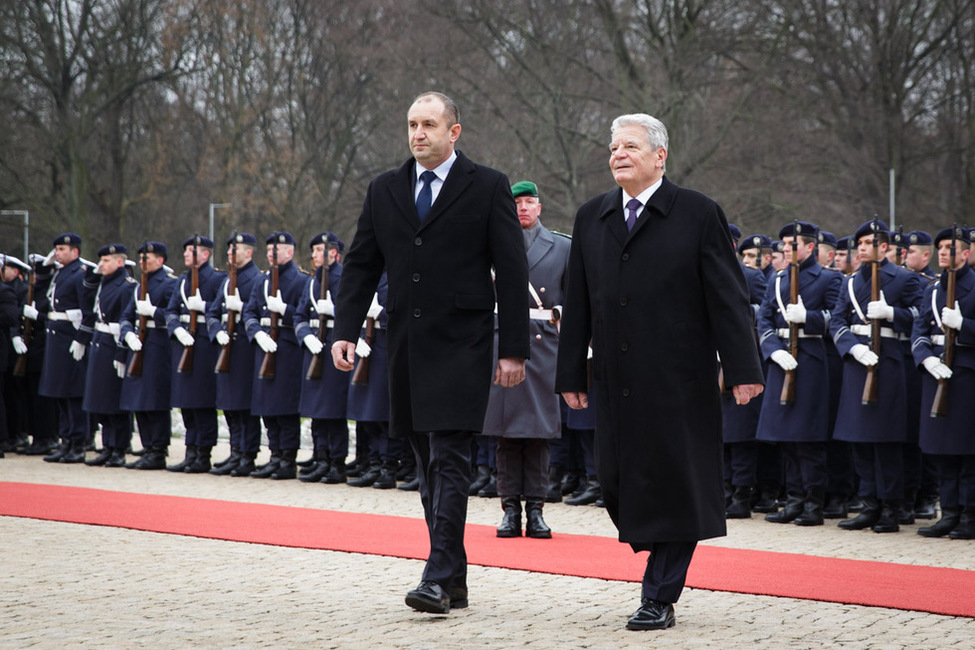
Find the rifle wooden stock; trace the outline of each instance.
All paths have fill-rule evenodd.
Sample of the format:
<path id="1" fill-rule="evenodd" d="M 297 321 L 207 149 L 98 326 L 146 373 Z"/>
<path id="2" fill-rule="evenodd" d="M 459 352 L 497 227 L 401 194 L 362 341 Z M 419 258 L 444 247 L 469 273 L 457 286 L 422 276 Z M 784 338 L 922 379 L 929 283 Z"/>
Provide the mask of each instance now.
<path id="1" fill-rule="evenodd" d="M 29 346 L 33 337 L 34 321 L 24 316 L 21 318 L 21 337 L 25 344 Z M 22 377 L 26 376 L 27 364 L 27 353 L 18 356 L 12 372 L 13 376 L 18 377 Z M 31 270 L 30 280 L 25 304 L 29 305 L 33 303 L 35 290 L 35 275 Z"/>
<path id="2" fill-rule="evenodd" d="M 866 367 L 866 377 L 861 401 L 862 405 L 877 405 L 879 397 L 879 384 L 876 370 L 878 365 L 881 352 L 881 324 L 879 319 L 871 319 L 870 349 L 879 357 L 877 365 Z M 880 284 L 879 271 L 880 263 L 878 257 L 877 240 L 875 234 L 873 247 L 874 253 L 871 262 L 871 301 L 878 301 L 880 297 Z"/>
<path id="3" fill-rule="evenodd" d="M 235 334 L 236 314 L 234 310 L 227 309 L 227 333 L 231 340 L 226 345 L 222 346 L 214 369 L 215 373 L 227 373 L 230 371 L 231 355 L 231 350 Z M 237 268 L 236 259 L 237 249 L 236 236 L 232 245 L 232 250 L 228 264 L 228 295 L 235 295 L 237 288 Z"/>
<path id="4" fill-rule="evenodd" d="M 194 351 L 195 345 L 184 346 L 182 354 L 177 371 L 180 373 L 191 373 L 193 369 Z M 191 295 L 196 295 L 199 289 L 199 274 L 197 260 L 197 245 L 194 241 L 193 256 L 193 266 L 191 270 Z M 198 312 L 192 311 L 189 312 L 189 324 L 188 328 L 189 333 L 195 337 L 197 329 L 197 320 Z"/>
<path id="5" fill-rule="evenodd" d="M 275 352 L 266 352 L 259 373 L 259 378 L 266 379 L 274 379 L 276 370 L 275 356 Z M 275 264 L 272 265 L 270 271 L 270 288 L 269 295 L 276 296 L 279 290 L 279 270 L 277 262 L 277 246 L 274 247 Z M 276 342 L 278 338 L 279 314 L 269 310 L 270 327 L 269 334 L 270 338 Z"/>
<path id="6" fill-rule="evenodd" d="M 357 385 L 367 385 L 369 381 L 369 367 L 371 356 L 361 357 L 353 375 L 352 384 Z M 364 339 L 367 344 L 371 347 L 373 345 L 375 337 L 375 318 L 369 317 L 366 321 L 366 329 Z"/>
<path id="7" fill-rule="evenodd" d="M 312 356 L 306 376 L 306 380 L 317 380 L 321 379 L 323 369 L 324 361 L 323 357 L 326 352 L 325 344 L 327 336 L 327 332 L 326 315 L 319 313 L 319 323 L 318 338 L 323 346 L 323 350 L 318 354 Z M 320 300 L 325 300 L 330 280 L 330 272 L 328 264 L 328 256 L 326 251 L 325 261 L 322 268 L 322 280 L 320 286 Z"/>
<path id="8" fill-rule="evenodd" d="M 142 346 L 139 351 L 134 351 L 129 363 L 127 370 L 128 376 L 141 377 L 143 370 L 143 349 L 147 336 L 148 324 L 147 326 L 148 317 L 143 315 L 139 315 L 138 337 Z M 146 251 L 143 251 L 141 258 L 141 269 L 139 299 L 142 301 L 146 300 L 148 293 L 148 277 L 147 268 Z"/>
<path id="9" fill-rule="evenodd" d="M 941 378 L 938 382 L 930 413 L 930 417 L 945 417 L 948 413 L 948 385 L 949 379 Z M 947 274 L 946 305 L 953 309 L 956 299 L 956 268 L 955 247 L 956 241 L 953 236 L 949 268 Z M 952 369 L 954 356 L 956 339 L 956 331 L 952 328 L 944 326 L 945 336 L 945 343 L 942 358 L 944 364 Z"/>
<path id="10" fill-rule="evenodd" d="M 789 271 L 790 279 L 790 304 L 798 304 L 799 296 L 798 287 L 799 283 L 798 240 L 798 236 L 794 234 L 792 244 L 792 258 Z M 780 398 L 780 405 L 792 405 L 795 401 L 795 369 L 785 371 Z M 798 357 L 799 324 L 795 323 L 788 323 L 789 335 L 789 352 L 796 360 Z"/>

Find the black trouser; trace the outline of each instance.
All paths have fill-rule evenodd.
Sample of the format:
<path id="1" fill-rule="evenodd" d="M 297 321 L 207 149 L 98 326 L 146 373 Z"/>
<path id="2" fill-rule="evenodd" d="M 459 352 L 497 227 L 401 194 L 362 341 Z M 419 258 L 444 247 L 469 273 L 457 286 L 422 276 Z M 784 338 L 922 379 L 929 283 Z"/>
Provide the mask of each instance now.
<path id="1" fill-rule="evenodd" d="M 260 449 L 261 427 L 260 418 L 251 414 L 249 410 L 224 410 L 224 416 L 230 431 L 230 443 L 231 449 L 236 449 L 245 454 L 257 454 Z"/>
<path id="2" fill-rule="evenodd" d="M 267 430 L 269 449 L 273 452 L 285 450 L 297 450 L 300 446 L 300 417 L 297 413 L 293 414 L 274 416 L 263 416 L 263 420 Z"/>
<path id="3" fill-rule="evenodd" d="M 158 411 L 138 411 L 134 413 L 138 425 L 141 443 L 143 448 L 158 447 L 164 448 L 169 446 L 171 434 L 171 417 L 168 409 Z"/>
<path id="4" fill-rule="evenodd" d="M 124 412 L 125 413 L 105 414 L 96 414 L 97 420 L 101 424 L 102 432 L 101 438 L 103 447 L 113 449 L 117 448 L 124 450 L 130 447 L 132 431 L 132 418 L 130 413 Z"/>
<path id="5" fill-rule="evenodd" d="M 757 472 L 758 460 L 757 443 L 752 439 L 751 441 L 745 441 L 725 443 L 726 470 L 731 484 L 736 487 L 753 487 L 757 485 Z"/>
<path id="6" fill-rule="evenodd" d="M 313 418 L 311 424 L 313 443 L 316 450 L 326 450 L 329 459 L 344 462 L 349 452 L 349 436 L 348 423 L 345 418 L 332 418 L 328 419 L 318 418 Z M 359 423 L 357 423 L 356 434 L 361 435 Z"/>
<path id="7" fill-rule="evenodd" d="M 669 603 L 677 603 L 686 581 L 687 571 L 697 544 L 696 541 L 655 542 L 639 549 L 634 545 L 634 550 L 651 550 L 642 583 L 642 597 Z"/>
<path id="8" fill-rule="evenodd" d="M 548 488 L 548 470 L 550 457 L 549 440 L 534 438 L 515 438 L 499 437 L 497 451 L 497 484 L 498 494 L 502 497 L 522 497 L 530 501 L 544 501 Z"/>
<path id="9" fill-rule="evenodd" d="M 58 424 L 59 436 L 63 442 L 79 442 L 87 440 L 90 432 L 90 427 L 88 415 L 83 409 L 83 398 L 57 398 Z"/>
<path id="10" fill-rule="evenodd" d="M 471 445 L 474 434 L 469 431 L 446 431 L 430 433 L 414 433 L 408 438 L 416 456 L 420 495 L 430 538 L 430 553 L 423 572 L 422 580 L 435 582 L 445 589 L 466 587 L 467 561 L 464 539 L 469 487 L 472 480 L 471 463 Z"/>
<path id="11" fill-rule="evenodd" d="M 975 507 L 975 455 L 931 455 L 938 472 L 940 497 L 942 509 L 946 507 Z"/>
<path id="12" fill-rule="evenodd" d="M 851 444 L 845 441 L 835 440 L 829 440 L 826 445 L 828 481 L 827 490 L 830 494 L 846 499 L 851 498 L 855 492 L 855 479 L 856 475 L 853 463 Z"/>
<path id="13" fill-rule="evenodd" d="M 784 442 L 780 443 L 785 464 L 786 489 L 789 493 L 804 495 L 814 491 L 826 491 L 828 483 L 828 478 L 826 466 L 826 442 Z"/>
<path id="14" fill-rule="evenodd" d="M 186 445 L 193 445 L 201 447 L 212 447 L 216 444 L 218 435 L 217 412 L 215 408 L 206 407 L 204 408 L 181 408 L 182 417 L 186 431 L 184 440 Z"/>
<path id="15" fill-rule="evenodd" d="M 903 459 L 902 443 L 853 443 L 854 463 L 860 481 L 858 495 L 862 497 L 872 496 L 882 500 L 902 500 L 904 496 Z"/>

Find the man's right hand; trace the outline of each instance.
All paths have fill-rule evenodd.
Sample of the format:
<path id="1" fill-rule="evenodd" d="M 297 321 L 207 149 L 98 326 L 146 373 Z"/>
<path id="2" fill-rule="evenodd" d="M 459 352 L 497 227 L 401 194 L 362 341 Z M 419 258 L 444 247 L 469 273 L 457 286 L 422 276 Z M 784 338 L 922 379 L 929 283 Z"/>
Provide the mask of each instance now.
<path id="1" fill-rule="evenodd" d="M 23 316 L 31 320 L 36 321 L 39 315 L 39 312 L 34 305 L 34 303 L 29 304 L 25 304 L 23 307 Z"/>
<path id="2" fill-rule="evenodd" d="M 138 352 L 142 349 L 142 343 L 139 337 L 136 333 L 132 332 L 127 332 L 124 338 L 124 341 L 131 351 Z"/>
<path id="3" fill-rule="evenodd" d="M 346 372 L 353 370 L 356 356 L 356 342 L 348 341 L 335 341 L 331 348 L 333 363 L 338 370 Z"/>
<path id="4" fill-rule="evenodd" d="M 583 392 L 563 392 L 562 395 L 569 407 L 575 410 L 580 410 L 588 407 L 589 406 L 587 393 Z"/>

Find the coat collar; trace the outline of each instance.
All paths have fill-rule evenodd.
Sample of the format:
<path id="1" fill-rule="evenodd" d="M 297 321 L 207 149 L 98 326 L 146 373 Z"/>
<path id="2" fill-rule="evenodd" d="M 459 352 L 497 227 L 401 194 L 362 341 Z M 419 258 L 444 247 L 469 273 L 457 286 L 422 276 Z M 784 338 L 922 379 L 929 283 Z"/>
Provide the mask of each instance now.
<path id="1" fill-rule="evenodd" d="M 612 233 L 620 242 L 624 244 L 641 230 L 648 217 L 652 212 L 654 216 L 667 217 L 672 209 L 679 187 L 664 176 L 661 185 L 653 194 L 645 206 L 632 231 L 627 232 L 625 222 L 623 218 L 622 197 L 622 187 L 604 194 L 598 215 L 601 220 L 609 219 L 608 225 Z"/>
<path id="2" fill-rule="evenodd" d="M 422 230 L 444 213 L 450 205 L 456 201 L 473 181 L 472 174 L 477 166 L 458 149 L 457 156 L 443 185 L 427 216 L 421 224 L 416 211 L 414 196 L 415 182 L 415 158 L 410 158 L 394 173 L 389 186 L 391 197 L 399 212 L 416 230 Z"/>
<path id="3" fill-rule="evenodd" d="M 528 262 L 529 268 L 533 268 L 554 246 L 554 235 L 546 228 L 539 223 L 539 231 L 534 241 L 527 252 Z"/>

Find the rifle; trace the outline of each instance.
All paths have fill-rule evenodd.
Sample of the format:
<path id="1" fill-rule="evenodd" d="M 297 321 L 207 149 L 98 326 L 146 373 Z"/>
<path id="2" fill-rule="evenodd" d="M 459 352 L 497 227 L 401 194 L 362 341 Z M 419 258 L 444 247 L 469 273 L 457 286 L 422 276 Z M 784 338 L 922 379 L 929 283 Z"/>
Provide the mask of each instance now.
<path id="1" fill-rule="evenodd" d="M 235 335 L 236 311 L 227 309 L 227 330 L 230 340 L 226 345 L 221 347 L 221 351 L 215 366 L 215 373 L 226 373 L 230 371 L 231 353 L 231 349 Z M 232 239 L 230 259 L 228 261 L 228 283 L 227 287 L 228 295 L 235 295 L 237 288 L 237 264 L 236 260 L 237 250 L 237 232 L 235 231 Z"/>
<path id="2" fill-rule="evenodd" d="M 879 272 L 880 263 L 879 258 L 879 245 L 877 233 L 877 222 L 875 217 L 873 224 L 872 258 L 869 262 L 871 266 L 871 301 L 879 301 L 881 290 Z M 876 405 L 878 401 L 879 391 L 876 369 L 876 365 L 866 367 L 866 378 L 861 401 L 862 405 Z M 881 353 L 881 324 L 879 319 L 871 319 L 870 349 L 879 357 Z"/>
<path id="3" fill-rule="evenodd" d="M 371 356 L 361 357 L 352 377 L 352 385 L 367 385 L 369 381 L 369 364 Z M 367 345 L 372 346 L 375 338 L 375 318 L 371 317 L 366 319 L 366 328 L 364 339 Z"/>
<path id="4" fill-rule="evenodd" d="M 799 292 L 798 287 L 799 281 L 798 243 L 799 229 L 798 221 L 794 221 L 793 238 L 791 243 L 792 253 L 789 269 L 790 283 L 790 304 L 797 304 L 799 299 Z M 780 398 L 780 405 L 792 405 L 795 400 L 795 369 L 785 371 Z M 798 357 L 799 323 L 788 323 L 789 333 L 789 352 L 796 360 Z"/>
<path id="5" fill-rule="evenodd" d="M 270 268 L 270 288 L 269 295 L 277 295 L 279 288 L 279 277 L 278 254 L 277 239 L 273 244 L 273 262 Z M 274 379 L 275 375 L 275 354 L 272 352 L 266 352 L 259 373 L 259 378 L 264 379 Z M 276 342 L 278 338 L 278 325 L 279 313 L 269 310 L 270 328 L 269 334 L 270 338 Z"/>
<path id="6" fill-rule="evenodd" d="M 947 271 L 946 305 L 953 309 L 956 299 L 956 260 L 957 224 L 954 224 L 952 231 L 951 249 L 949 255 L 949 267 Z M 948 408 L 947 395 L 948 379 L 942 378 L 938 382 L 930 414 L 931 417 L 946 417 Z M 952 328 L 943 326 L 945 333 L 945 342 L 941 361 L 951 369 L 953 363 L 955 348 L 956 331 Z"/>
<path id="7" fill-rule="evenodd" d="M 896 241 L 896 245 L 895 264 L 899 267 L 903 265 L 903 226 L 898 227 L 898 236 Z"/>
<path id="8" fill-rule="evenodd" d="M 193 243 L 193 250 L 191 276 L 191 295 L 196 295 L 199 289 L 198 250 L 199 236 L 195 235 Z M 178 369 L 179 373 L 191 373 L 193 370 L 193 354 L 195 346 L 184 347 Z M 197 328 L 198 313 L 194 311 L 190 310 L 189 315 L 189 325 L 188 329 L 189 333 L 195 337 Z"/>
<path id="9" fill-rule="evenodd" d="M 147 255 L 148 245 L 147 240 L 144 244 L 140 261 L 141 271 L 139 298 L 142 302 L 147 299 L 148 291 Z M 143 364 L 143 349 L 141 346 L 139 351 L 134 351 L 127 370 L 128 376 L 133 376 L 138 377 L 142 376 Z M 144 346 L 147 336 L 148 324 L 147 326 L 148 317 L 140 314 L 139 318 L 138 335 L 140 342 Z"/>
<path id="10" fill-rule="evenodd" d="M 323 357 L 325 350 L 324 344 L 327 336 L 326 315 L 319 312 L 319 325 L 318 336 L 319 340 L 323 345 L 323 351 L 316 355 L 312 356 L 306 375 L 306 380 L 317 380 L 321 378 L 323 367 Z M 327 247 L 322 268 L 322 273 L 320 291 L 320 299 L 325 300 L 330 280 L 330 268 L 329 270 Z M 352 382 L 355 383 L 355 377 Z"/>
<path id="11" fill-rule="evenodd" d="M 24 342 L 28 347 L 33 337 L 34 321 L 22 315 L 21 323 L 21 336 Z M 26 376 L 27 366 L 27 353 L 19 355 L 15 363 L 12 373 L 14 377 L 22 377 Z M 36 278 L 33 270 L 28 271 L 30 277 L 26 299 L 26 304 L 31 305 L 34 300 Z"/>

